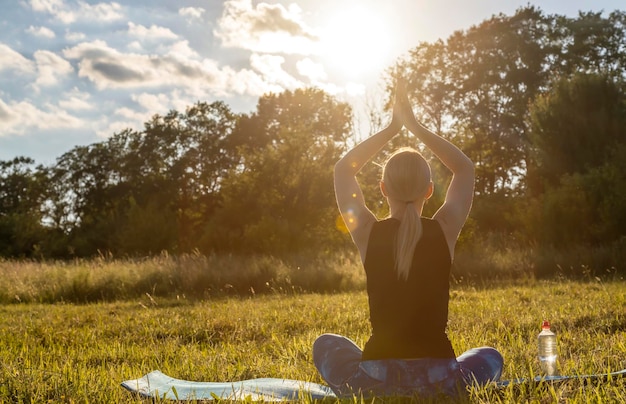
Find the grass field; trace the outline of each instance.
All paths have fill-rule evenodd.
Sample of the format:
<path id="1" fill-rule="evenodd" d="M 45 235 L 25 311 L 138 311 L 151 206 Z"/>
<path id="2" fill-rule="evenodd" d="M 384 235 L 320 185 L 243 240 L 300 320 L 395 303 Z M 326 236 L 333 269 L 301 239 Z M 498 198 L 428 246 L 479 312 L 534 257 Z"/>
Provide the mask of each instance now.
<path id="1" fill-rule="evenodd" d="M 19 302 L 0 305 L 0 402 L 85 402 L 106 403 L 143 402 L 121 388 L 120 381 L 136 378 L 156 368 L 176 378 L 200 381 L 232 381 L 261 377 L 290 378 L 322 383 L 312 363 L 311 346 L 316 336 L 324 332 L 345 334 L 362 346 L 369 334 L 366 294 L 360 291 L 337 293 L 285 293 L 201 299 L 155 297 L 149 294 L 133 299 L 84 304 Z M 605 282 L 591 278 L 588 282 L 527 280 L 487 287 L 454 284 L 451 292 L 449 334 L 457 354 L 473 346 L 490 345 L 500 350 L 505 358 L 504 379 L 527 377 L 537 373 L 536 338 L 542 318 L 551 320 L 559 340 L 559 365 L 562 374 L 602 372 L 626 368 L 626 283 L 622 280 Z M 584 385 L 579 382 L 570 382 L 554 387 L 492 389 L 484 388 L 471 390 L 470 402 L 626 402 L 626 381 L 616 380 L 609 383 Z"/>

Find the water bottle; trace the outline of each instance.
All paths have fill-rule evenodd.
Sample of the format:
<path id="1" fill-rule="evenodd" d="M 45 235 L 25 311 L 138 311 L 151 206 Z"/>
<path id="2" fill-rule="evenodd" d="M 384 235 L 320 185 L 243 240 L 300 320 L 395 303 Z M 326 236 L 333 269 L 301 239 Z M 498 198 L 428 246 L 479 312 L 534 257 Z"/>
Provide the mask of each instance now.
<path id="1" fill-rule="evenodd" d="M 550 330 L 550 322 L 544 320 L 542 324 L 542 329 L 538 336 L 538 344 L 540 367 L 544 375 L 550 376 L 557 375 L 556 363 L 557 355 L 557 347 L 556 334 Z"/>

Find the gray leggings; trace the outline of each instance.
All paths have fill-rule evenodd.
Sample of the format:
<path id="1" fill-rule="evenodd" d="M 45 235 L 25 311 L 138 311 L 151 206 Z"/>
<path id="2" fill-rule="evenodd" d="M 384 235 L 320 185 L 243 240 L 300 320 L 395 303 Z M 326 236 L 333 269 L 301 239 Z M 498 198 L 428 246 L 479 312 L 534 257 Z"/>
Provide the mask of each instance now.
<path id="1" fill-rule="evenodd" d="M 433 397 L 439 395 L 445 395 L 455 397 L 465 394 L 465 386 L 474 383 L 483 384 L 492 381 L 497 381 L 500 377 L 503 365 L 503 358 L 495 348 L 485 347 L 470 349 L 455 359 L 424 358 L 407 360 L 403 359 L 390 359 L 361 361 L 362 351 L 354 342 L 347 338 L 336 334 L 324 334 L 317 338 L 313 346 L 313 360 L 320 374 L 338 397 L 357 395 L 372 396 L 408 396 Z"/>

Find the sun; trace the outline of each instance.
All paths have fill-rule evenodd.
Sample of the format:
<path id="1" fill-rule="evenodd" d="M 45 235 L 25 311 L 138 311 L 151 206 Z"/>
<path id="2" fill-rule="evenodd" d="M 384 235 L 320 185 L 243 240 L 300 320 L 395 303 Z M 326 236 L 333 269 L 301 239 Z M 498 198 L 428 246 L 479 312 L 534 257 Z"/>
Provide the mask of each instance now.
<path id="1" fill-rule="evenodd" d="M 349 79 L 357 79 L 369 75 L 380 73 L 383 68 L 389 64 L 391 55 L 392 40 L 391 28 L 384 18 L 382 14 L 377 14 L 375 10 L 369 7 L 355 5 L 349 8 L 340 9 L 331 15 L 321 30 L 321 44 L 320 52 L 327 65 L 337 73 L 344 75 Z"/>

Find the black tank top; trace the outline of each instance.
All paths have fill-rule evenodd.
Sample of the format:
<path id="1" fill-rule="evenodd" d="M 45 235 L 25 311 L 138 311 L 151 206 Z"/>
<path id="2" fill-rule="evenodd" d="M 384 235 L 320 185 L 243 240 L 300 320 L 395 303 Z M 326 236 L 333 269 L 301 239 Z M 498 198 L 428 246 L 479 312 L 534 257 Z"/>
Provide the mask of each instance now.
<path id="1" fill-rule="evenodd" d="M 401 221 L 390 218 L 374 223 L 370 235 L 364 265 L 366 272 L 372 334 L 364 348 L 362 360 L 385 359 L 396 358 L 400 359 L 423 358 L 454 358 L 455 354 L 445 331 L 448 319 L 449 279 L 451 267 L 451 259 L 447 243 L 440 224 L 432 219 L 422 218 L 423 232 L 415 250 L 412 266 L 407 281 L 398 279 L 394 261 L 395 239 Z"/>

